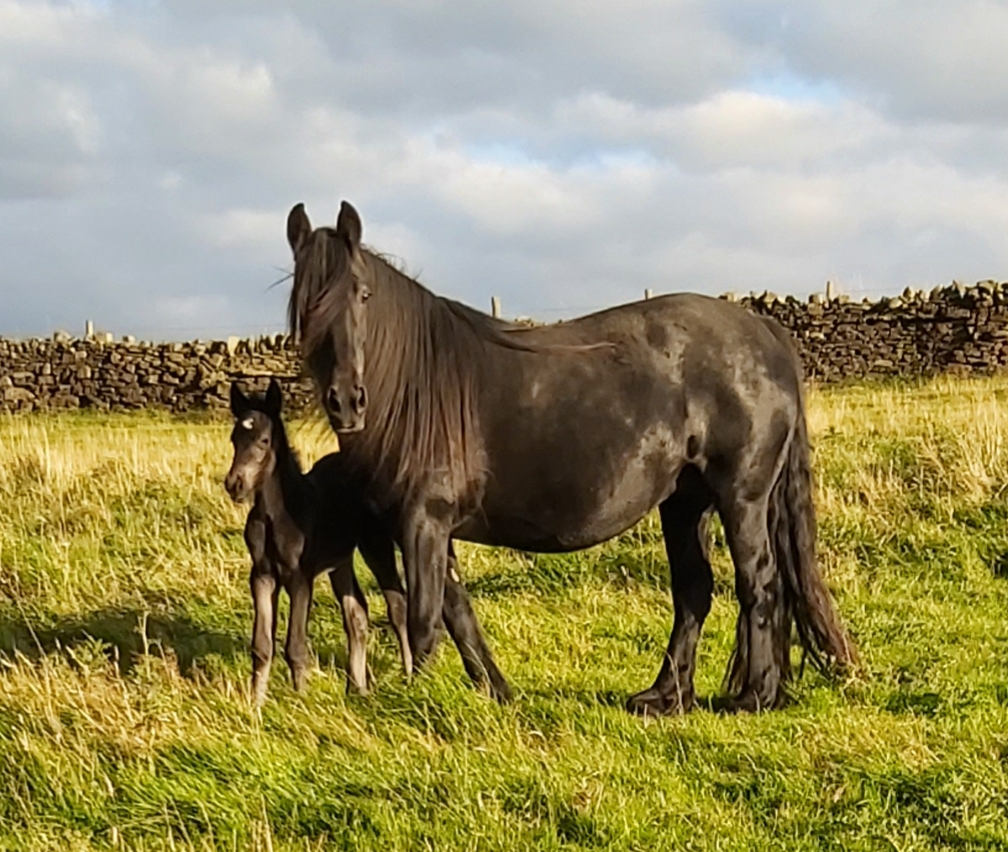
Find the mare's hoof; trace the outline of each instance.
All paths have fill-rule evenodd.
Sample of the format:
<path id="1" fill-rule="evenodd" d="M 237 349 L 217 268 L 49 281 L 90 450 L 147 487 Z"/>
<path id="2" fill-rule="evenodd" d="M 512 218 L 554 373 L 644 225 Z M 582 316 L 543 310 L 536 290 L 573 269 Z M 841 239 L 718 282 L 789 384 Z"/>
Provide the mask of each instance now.
<path id="1" fill-rule="evenodd" d="M 502 705 L 510 703 L 513 699 L 513 693 L 508 683 L 502 678 L 495 681 L 491 681 L 488 687 L 489 695 L 498 703 Z"/>
<path id="2" fill-rule="evenodd" d="M 725 705 L 726 711 L 730 713 L 757 713 L 780 708 L 785 704 L 786 698 L 782 689 L 775 698 L 760 697 L 754 690 L 745 689 L 740 695 L 728 699 Z"/>
<path id="3" fill-rule="evenodd" d="M 633 695 L 627 700 L 626 707 L 627 711 L 633 714 L 648 717 L 654 717 L 685 714 L 692 709 L 694 702 L 692 695 L 674 696 L 670 697 L 664 696 L 657 688 L 652 688 Z"/>

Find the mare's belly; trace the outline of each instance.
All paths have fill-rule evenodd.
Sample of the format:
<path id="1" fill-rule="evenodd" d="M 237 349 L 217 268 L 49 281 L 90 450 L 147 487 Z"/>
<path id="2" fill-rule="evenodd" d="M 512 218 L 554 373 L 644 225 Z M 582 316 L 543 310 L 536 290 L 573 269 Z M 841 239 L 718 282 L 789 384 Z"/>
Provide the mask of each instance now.
<path id="1" fill-rule="evenodd" d="M 493 501 L 483 507 L 485 512 L 467 519 L 452 535 L 465 541 L 534 552 L 568 552 L 590 547 L 611 539 L 630 528 L 645 516 L 657 503 L 652 493 L 641 491 L 632 498 L 616 495 L 594 501 L 595 505 L 586 512 L 583 497 L 565 504 L 563 498 L 551 499 L 537 507 L 527 505 L 515 507 Z"/>

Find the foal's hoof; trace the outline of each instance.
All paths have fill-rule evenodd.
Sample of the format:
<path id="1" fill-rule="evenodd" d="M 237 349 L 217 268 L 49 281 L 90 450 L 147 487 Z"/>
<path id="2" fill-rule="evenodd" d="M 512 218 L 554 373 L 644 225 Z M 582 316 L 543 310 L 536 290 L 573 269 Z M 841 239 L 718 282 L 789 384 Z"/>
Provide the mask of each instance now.
<path id="1" fill-rule="evenodd" d="M 296 693 L 303 693 L 306 687 L 308 678 L 308 672 L 306 668 L 292 668 L 291 672 L 293 687 Z"/>
<path id="2" fill-rule="evenodd" d="M 365 697 L 371 693 L 367 683 L 362 684 L 354 679 L 348 677 L 346 685 L 346 695 L 355 695 Z"/>
<path id="3" fill-rule="evenodd" d="M 260 710 L 264 704 L 267 696 L 267 688 L 268 684 L 266 678 L 256 678 L 254 677 L 251 684 L 250 691 L 250 699 L 253 710 Z"/>
<path id="4" fill-rule="evenodd" d="M 672 715 L 681 715 L 691 711 L 694 702 L 692 695 L 674 696 L 669 697 L 664 695 L 656 688 L 652 688 L 633 695 L 627 700 L 626 708 L 630 713 L 646 717 L 654 717 Z"/>

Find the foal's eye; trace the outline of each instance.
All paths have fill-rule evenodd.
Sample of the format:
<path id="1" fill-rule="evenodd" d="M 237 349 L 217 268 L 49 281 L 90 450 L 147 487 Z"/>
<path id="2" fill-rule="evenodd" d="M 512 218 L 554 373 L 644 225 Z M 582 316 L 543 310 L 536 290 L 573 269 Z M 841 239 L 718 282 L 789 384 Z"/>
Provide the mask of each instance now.
<path id="1" fill-rule="evenodd" d="M 366 302 L 371 296 L 371 291 L 367 288 L 363 288 L 361 294 L 361 298 L 362 302 Z"/>

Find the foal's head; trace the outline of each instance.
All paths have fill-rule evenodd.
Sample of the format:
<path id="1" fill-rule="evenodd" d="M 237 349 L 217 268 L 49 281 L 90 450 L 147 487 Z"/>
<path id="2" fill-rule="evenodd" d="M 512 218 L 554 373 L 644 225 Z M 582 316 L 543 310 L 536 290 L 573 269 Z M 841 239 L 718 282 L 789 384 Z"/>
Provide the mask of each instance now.
<path id="1" fill-rule="evenodd" d="M 282 396 L 280 388 L 275 379 L 271 379 L 268 389 L 264 397 L 244 395 L 237 383 L 232 383 L 230 394 L 231 411 L 236 421 L 230 438 L 234 448 L 234 458 L 224 483 L 228 493 L 236 503 L 244 503 L 259 490 L 276 468 L 278 448 L 286 444 L 281 418 Z"/>
<path id="2" fill-rule="evenodd" d="M 294 283 L 289 312 L 292 333 L 301 333 L 303 352 L 321 393 L 322 403 L 333 429 L 340 433 L 355 432 L 364 428 L 367 397 L 364 381 L 365 342 L 367 333 L 367 301 L 371 294 L 372 274 L 361 248 L 362 224 L 356 211 L 348 202 L 343 202 L 335 226 L 313 229 L 302 204 L 295 205 L 288 216 L 287 235 L 295 260 Z"/>

